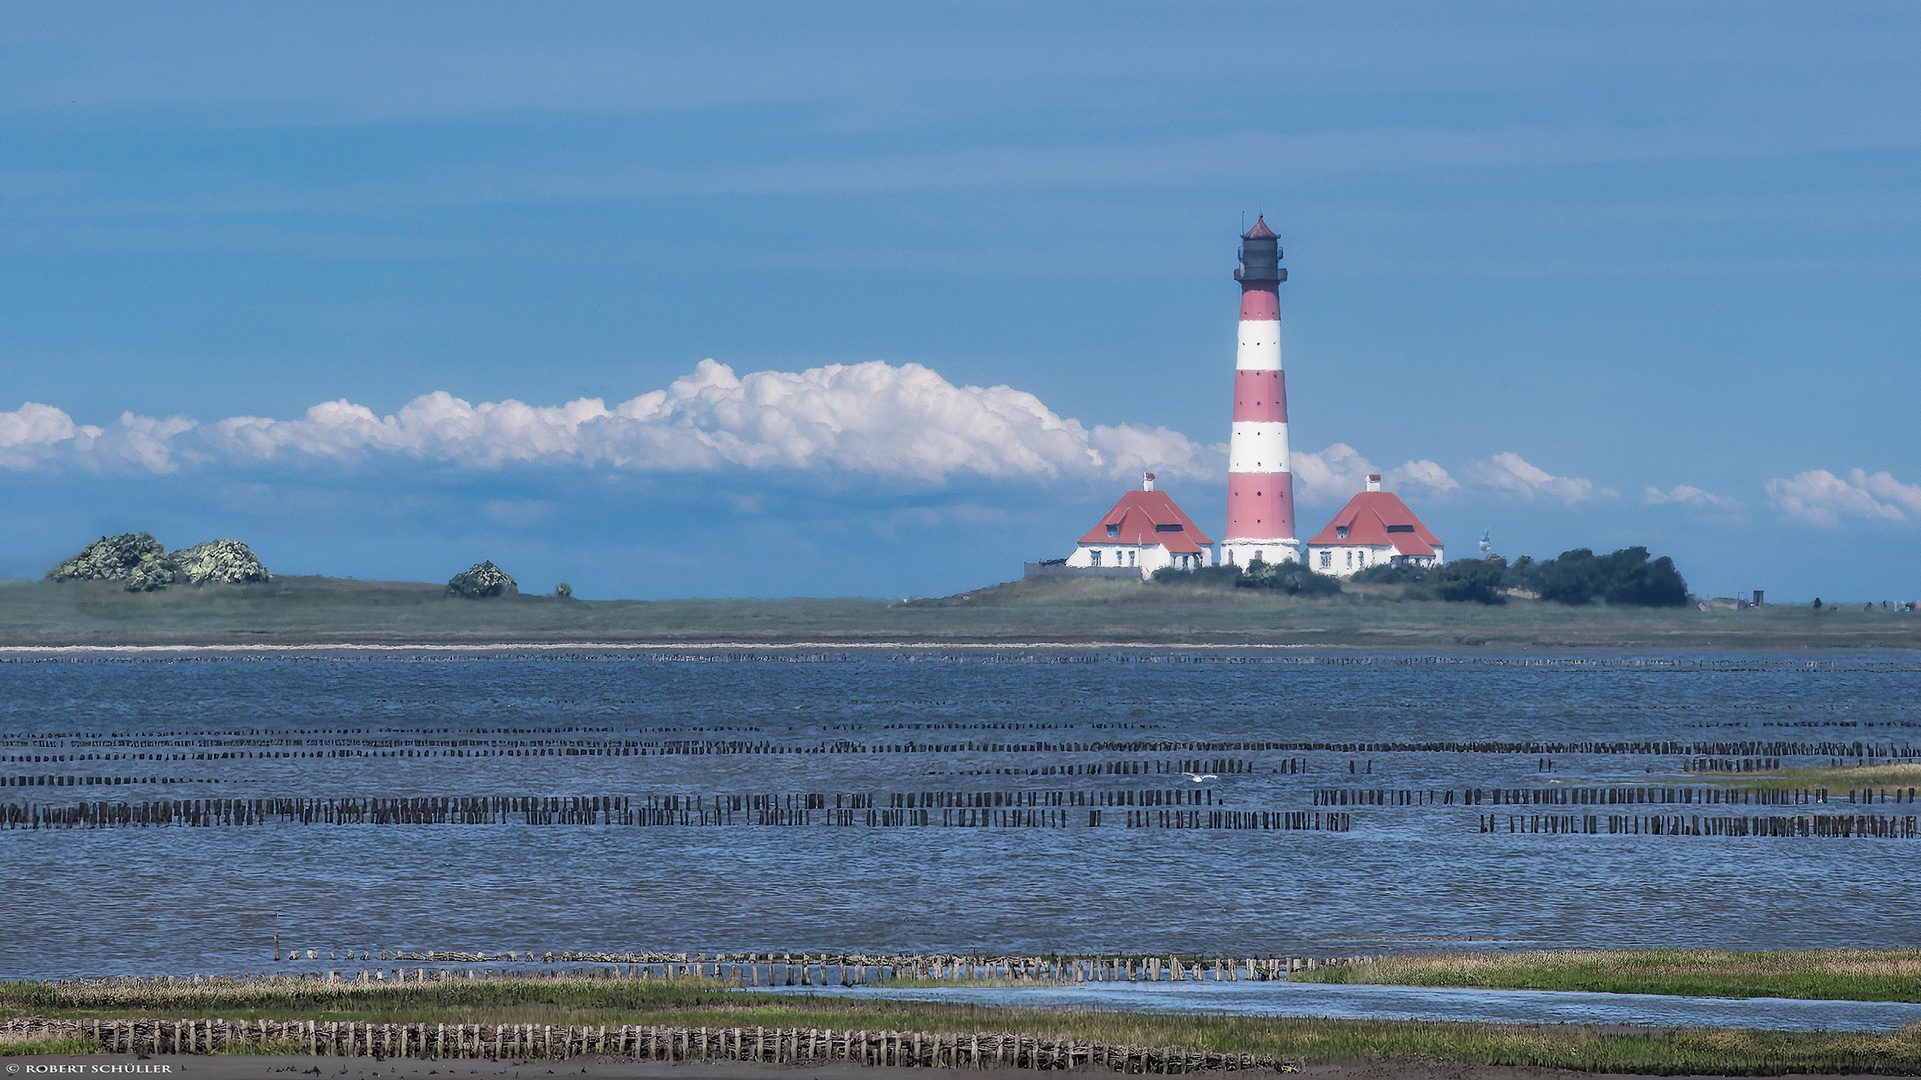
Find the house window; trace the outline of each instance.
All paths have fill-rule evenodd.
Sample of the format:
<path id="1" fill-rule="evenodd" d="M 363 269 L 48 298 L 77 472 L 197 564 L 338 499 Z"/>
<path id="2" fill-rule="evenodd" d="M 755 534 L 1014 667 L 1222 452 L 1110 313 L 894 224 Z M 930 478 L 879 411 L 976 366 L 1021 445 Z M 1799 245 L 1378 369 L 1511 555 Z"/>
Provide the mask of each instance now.
<path id="1" fill-rule="evenodd" d="M 1128 565 L 1132 566 L 1136 564 L 1136 558 L 1137 552 L 1133 550 L 1128 550 Z"/>
<path id="2" fill-rule="evenodd" d="M 1351 549 L 1346 552 L 1346 566 L 1351 569 L 1353 567 L 1354 557 L 1354 553 Z"/>
<path id="3" fill-rule="evenodd" d="M 1119 523 L 1114 524 L 1110 524 L 1106 526 L 1106 533 L 1109 538 L 1117 538 L 1119 534 Z"/>
<path id="4" fill-rule="evenodd" d="M 1102 552 L 1098 550 L 1091 551 L 1091 565 L 1097 567 L 1102 566 Z"/>
<path id="5" fill-rule="evenodd" d="M 1331 551 L 1323 550 L 1320 554 L 1320 566 L 1323 568 L 1331 568 Z"/>

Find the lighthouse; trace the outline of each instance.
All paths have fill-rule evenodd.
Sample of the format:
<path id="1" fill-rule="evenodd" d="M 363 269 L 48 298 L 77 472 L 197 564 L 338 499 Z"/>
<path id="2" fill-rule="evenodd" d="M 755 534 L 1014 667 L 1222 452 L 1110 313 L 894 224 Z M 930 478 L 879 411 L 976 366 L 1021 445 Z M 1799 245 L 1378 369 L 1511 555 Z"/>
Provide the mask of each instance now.
<path id="1" fill-rule="evenodd" d="M 1287 277 L 1287 270 L 1279 266 L 1282 253 L 1275 233 L 1265 224 L 1264 215 L 1241 237 L 1240 266 L 1234 275 L 1242 291 L 1229 458 L 1229 487 L 1223 561 L 1244 566 L 1258 559 L 1268 563 L 1298 561 L 1300 546 L 1296 537 L 1288 442 L 1286 397 L 1279 339 L 1278 287 Z"/>

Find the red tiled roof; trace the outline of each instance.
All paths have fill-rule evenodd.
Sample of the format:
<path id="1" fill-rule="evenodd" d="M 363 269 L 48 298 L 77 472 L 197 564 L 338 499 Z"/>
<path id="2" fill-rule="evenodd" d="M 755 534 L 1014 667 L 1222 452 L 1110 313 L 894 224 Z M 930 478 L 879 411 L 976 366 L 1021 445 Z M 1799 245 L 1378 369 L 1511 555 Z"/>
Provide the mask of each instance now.
<path id="1" fill-rule="evenodd" d="M 1196 553 L 1214 542 L 1201 532 L 1166 492 L 1133 490 L 1126 493 L 1092 530 L 1080 539 L 1081 544 L 1138 545 L 1164 545 L 1171 553 Z M 1109 535 L 1109 526 L 1117 526 L 1116 535 Z M 1156 526 L 1175 526 L 1179 528 L 1160 529 Z"/>
<path id="2" fill-rule="evenodd" d="M 1243 235 L 1243 239 L 1258 239 L 1273 238 L 1277 235 L 1265 224 L 1264 214 L 1258 217 L 1256 225 Z"/>
<path id="3" fill-rule="evenodd" d="M 1383 491 L 1365 491 L 1356 494 L 1322 531 L 1309 540 L 1310 545 L 1334 545 L 1393 546 L 1399 554 L 1409 556 L 1433 556 L 1442 543 L 1395 494 Z M 1388 531 L 1388 526 L 1412 526 L 1411 531 Z M 1337 538 L 1337 527 L 1348 527 L 1346 539 Z"/>

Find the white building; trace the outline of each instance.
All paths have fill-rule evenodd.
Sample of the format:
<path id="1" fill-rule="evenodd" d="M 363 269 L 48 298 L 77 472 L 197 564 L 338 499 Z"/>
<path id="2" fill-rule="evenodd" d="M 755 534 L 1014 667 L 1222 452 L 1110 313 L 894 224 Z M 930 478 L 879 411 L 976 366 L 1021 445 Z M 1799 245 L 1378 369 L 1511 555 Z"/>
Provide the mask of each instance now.
<path id="1" fill-rule="evenodd" d="M 1137 569 L 1144 579 L 1163 566 L 1194 569 L 1212 565 L 1213 540 L 1204 535 L 1166 493 L 1154 490 L 1152 473 L 1145 476 L 1142 490 L 1126 492 L 1097 525 L 1081 538 L 1065 564 L 1069 569 L 1120 568 Z"/>
<path id="2" fill-rule="evenodd" d="M 1444 546 L 1396 495 L 1381 490 L 1379 473 L 1367 477 L 1367 490 L 1356 494 L 1321 532 L 1308 541 L 1308 566 L 1318 572 L 1345 578 L 1366 567 L 1385 563 L 1430 566 L 1444 562 Z"/>

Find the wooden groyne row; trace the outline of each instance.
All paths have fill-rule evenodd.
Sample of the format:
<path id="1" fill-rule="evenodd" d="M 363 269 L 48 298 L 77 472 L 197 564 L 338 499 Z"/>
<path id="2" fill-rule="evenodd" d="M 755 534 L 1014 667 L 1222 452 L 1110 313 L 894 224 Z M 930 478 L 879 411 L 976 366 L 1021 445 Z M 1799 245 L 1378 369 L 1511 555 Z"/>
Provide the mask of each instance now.
<path id="1" fill-rule="evenodd" d="M 928 809 L 823 808 L 819 809 L 776 808 L 749 812 L 700 807 L 624 809 L 587 805 L 508 812 L 433 805 L 359 813 L 359 808 L 321 805 L 341 800 L 292 800 L 304 804 L 288 812 L 266 811 L 250 803 L 263 801 L 209 799 L 139 804 L 95 802 L 57 805 L 0 803 L 0 829 L 105 829 L 109 828 L 279 826 L 291 824 L 358 825 L 572 825 L 652 827 L 694 826 L 761 827 L 858 827 L 1037 828 L 1100 827 L 1286 831 L 1351 831 L 1353 818 L 1345 812 L 1128 809 L 1023 808 L 1019 806 Z"/>
<path id="2" fill-rule="evenodd" d="M 1175 1073 L 1286 1068 L 1272 1057 L 1175 1047 L 1150 1047 L 1042 1037 L 1010 1032 L 941 1033 L 917 1031 L 731 1027 L 501 1025 L 199 1019 L 62 1021 L 7 1020 L 4 1030 L 9 1041 L 69 1039 L 90 1041 L 111 1053 L 227 1054 L 303 1052 L 310 1056 L 382 1059 L 529 1061 L 592 1057 L 653 1061 L 736 1061 L 799 1065 L 835 1062 L 892 1067 L 1066 1069 L 1085 1067 L 1125 1073 Z"/>
<path id="3" fill-rule="evenodd" d="M 1654 835 L 1742 837 L 1793 837 L 1903 839 L 1921 839 L 1921 818 L 1863 815 L 1740 816 L 1664 815 L 1651 816 L 1595 815 L 1488 815 L 1480 815 L 1480 832 L 1604 835 Z"/>
<path id="4" fill-rule="evenodd" d="M 1747 758 L 1724 758 L 1704 757 L 1688 759 L 1683 765 L 1683 771 L 1693 773 L 1745 773 L 1778 770 L 1783 767 L 1781 759 L 1777 757 Z"/>
<path id="5" fill-rule="evenodd" d="M 1738 790 L 1715 786 L 1621 786 L 1589 787 L 1561 786 L 1546 788 L 1499 788 L 1463 790 L 1459 800 L 1462 805 L 1589 805 L 1633 804 L 1776 805 L 1822 804 L 1842 801 L 1842 793 L 1825 788 Z M 1915 803 L 1921 788 L 1898 788 L 1850 789 L 1844 798 L 1851 803 Z M 1449 806 L 1455 801 L 1450 791 L 1441 803 Z"/>
<path id="6" fill-rule="evenodd" d="M 0 738 L 0 762 L 54 764 L 99 760 L 189 761 L 391 757 L 607 757 L 832 754 L 1097 754 L 1134 756 L 1072 763 L 1089 775 L 1254 771 L 1263 764 L 1239 757 L 1141 758 L 1145 755 L 1281 753 L 1426 753 L 1673 756 L 1689 760 L 1770 761 L 1779 769 L 1783 758 L 1853 759 L 1874 762 L 1916 758 L 1921 750 L 1909 743 L 1827 740 L 1690 741 L 1659 739 L 1553 742 L 1531 740 L 1325 741 L 1122 739 L 1069 740 L 984 738 L 951 739 L 883 738 L 868 734 L 790 741 L 761 738 L 642 738 L 636 733 L 550 735 L 535 738 L 519 732 L 475 731 L 450 739 L 411 732 L 283 732 L 258 734 L 176 733 L 166 736 Z M 985 730 L 1004 724 L 940 725 L 941 729 Z M 145 750 L 138 754 L 96 752 Z"/>

